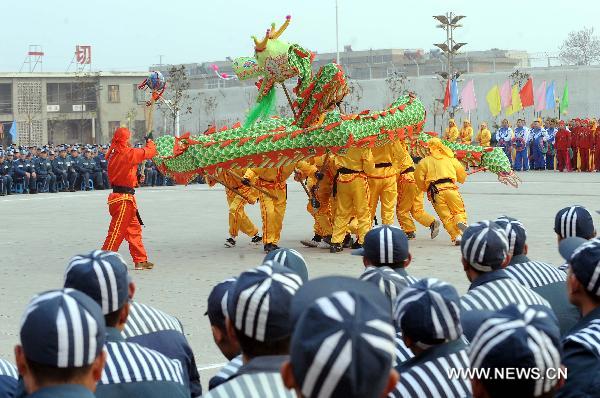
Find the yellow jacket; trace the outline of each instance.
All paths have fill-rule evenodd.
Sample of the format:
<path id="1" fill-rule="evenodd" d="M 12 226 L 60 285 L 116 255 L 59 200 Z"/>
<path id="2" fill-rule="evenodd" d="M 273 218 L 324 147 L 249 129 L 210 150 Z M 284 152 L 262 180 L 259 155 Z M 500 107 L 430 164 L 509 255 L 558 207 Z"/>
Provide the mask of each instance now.
<path id="1" fill-rule="evenodd" d="M 454 126 L 446 128 L 444 135 L 444 139 L 445 139 L 452 142 L 456 142 L 458 139 L 460 133 L 457 127 L 455 126 Z"/>
<path id="2" fill-rule="evenodd" d="M 275 168 L 258 168 L 248 169 L 244 175 L 244 177 L 252 181 L 258 186 L 273 189 L 281 189 L 285 188 L 286 182 L 295 169 L 296 164 L 292 164 Z"/>
<path id="3" fill-rule="evenodd" d="M 367 174 L 373 174 L 375 171 L 373 156 L 370 148 L 360 148 L 352 147 L 344 150 L 341 150 L 335 158 L 335 165 L 337 169 L 344 168 L 361 172 Z M 356 174 L 340 174 L 337 179 L 342 182 L 353 180 Z"/>
<path id="4" fill-rule="evenodd" d="M 373 156 L 373 163 L 376 164 L 390 163 L 390 166 L 382 167 L 375 167 L 373 173 L 367 173 L 367 176 L 371 178 L 384 178 L 394 176 L 397 172 L 395 165 L 396 160 L 400 155 L 401 148 L 399 147 L 400 143 L 398 140 L 379 147 L 375 147 L 370 150 Z"/>
<path id="5" fill-rule="evenodd" d="M 472 141 L 473 137 L 473 128 L 470 126 L 466 126 L 468 127 L 463 127 L 460 132 L 460 141 L 461 143 L 470 145 Z"/>
<path id="6" fill-rule="evenodd" d="M 417 164 L 414 175 L 416 183 L 420 190 L 426 191 L 431 183 L 441 179 L 449 178 L 454 182 L 464 183 L 467 176 L 464 168 L 457 159 L 448 157 L 436 158 L 432 155 L 428 155 Z"/>
<path id="7" fill-rule="evenodd" d="M 308 179 L 307 184 L 311 188 L 317 181 L 315 173 L 322 170 L 324 161 L 327 159 L 327 164 L 323 172 L 324 177 L 320 184 L 321 187 L 331 185 L 336 172 L 335 162 L 333 154 L 326 154 L 313 157 L 307 160 L 301 161 L 296 164 L 296 172 L 300 174 L 300 179 Z"/>
<path id="8" fill-rule="evenodd" d="M 480 130 L 477 135 L 476 138 L 476 142 L 481 146 L 488 147 L 490 146 L 491 138 L 491 132 L 486 128 L 487 129 Z"/>

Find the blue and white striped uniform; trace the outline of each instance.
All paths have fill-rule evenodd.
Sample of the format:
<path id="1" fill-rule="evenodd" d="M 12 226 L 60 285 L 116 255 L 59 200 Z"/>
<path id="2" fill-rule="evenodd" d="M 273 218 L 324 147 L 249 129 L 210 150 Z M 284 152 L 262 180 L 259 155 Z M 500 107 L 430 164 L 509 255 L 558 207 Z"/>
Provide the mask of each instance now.
<path id="1" fill-rule="evenodd" d="M 134 397 L 166 397 L 189 398 L 190 392 L 186 385 L 184 380 L 182 364 L 177 360 L 171 359 L 158 352 L 134 343 L 125 341 L 118 330 L 114 328 L 107 328 L 107 342 L 105 348 L 107 355 L 105 367 L 96 391 L 96 397 L 101 398 Z"/>
<path id="2" fill-rule="evenodd" d="M 467 346 L 460 339 L 441 345 L 432 347 L 420 355 L 405 362 L 400 366 L 396 368 L 400 373 L 400 379 L 395 388 L 388 396 L 389 398 L 412 397 L 416 398 L 431 397 L 461 398 L 471 396 L 471 384 L 469 379 L 453 378 L 449 377 L 450 369 L 468 369 L 470 364 L 466 350 Z"/>
<path id="3" fill-rule="evenodd" d="M 579 310 L 572 304 L 569 301 L 567 293 L 566 280 L 567 274 L 556 267 L 552 265 L 541 262 L 529 260 L 525 255 L 517 255 L 512 258 L 510 263 L 505 269 L 506 273 L 513 279 L 541 296 L 549 302 L 559 322 L 560 334 L 564 335 L 577 323 L 581 316 Z"/>
<path id="4" fill-rule="evenodd" d="M 170 358 L 179 360 L 183 366 L 184 380 L 191 392 L 191 397 L 196 397 L 202 395 L 202 389 L 194 355 L 190 346 L 185 336 L 181 322 L 176 318 L 164 312 L 142 303 L 132 302 L 130 306 L 130 312 L 122 336 L 129 342 L 133 342 L 156 351 Z"/>
<path id="5" fill-rule="evenodd" d="M 408 274 L 405 268 L 394 268 L 394 271 L 403 277 L 404 279 L 409 285 L 414 283 L 418 281 L 419 279 L 412 276 Z"/>
<path id="6" fill-rule="evenodd" d="M 242 354 L 229 361 L 215 376 L 213 376 L 209 381 L 209 390 L 211 390 L 228 380 L 237 373 L 239 369 L 243 364 Z"/>
<path id="7" fill-rule="evenodd" d="M 18 372 L 15 366 L 9 362 L 1 358 L 0 359 L 0 397 L 13 397 L 16 392 L 17 388 L 18 380 Z"/>
<path id="8" fill-rule="evenodd" d="M 394 367 L 397 368 L 405 362 L 415 356 L 410 349 L 405 345 L 401 332 L 398 332 L 395 337 L 395 358 Z"/>
<path id="9" fill-rule="evenodd" d="M 497 270 L 490 272 L 484 273 L 472 283 L 468 291 L 461 298 L 461 306 L 463 311 L 482 310 L 496 311 L 505 307 L 509 304 L 539 305 L 551 308 L 550 304 L 542 297 L 528 288 L 520 284 L 511 278 L 505 270 Z"/>
<path id="10" fill-rule="evenodd" d="M 598 392 L 600 388 L 600 307 L 597 307 L 580 320 L 575 326 L 570 334 L 565 337 L 562 342 L 563 355 L 562 364 L 567 368 L 568 376 L 565 381 L 565 385 L 559 390 L 556 396 L 560 398 L 569 397 L 587 397 L 598 396 Z"/>

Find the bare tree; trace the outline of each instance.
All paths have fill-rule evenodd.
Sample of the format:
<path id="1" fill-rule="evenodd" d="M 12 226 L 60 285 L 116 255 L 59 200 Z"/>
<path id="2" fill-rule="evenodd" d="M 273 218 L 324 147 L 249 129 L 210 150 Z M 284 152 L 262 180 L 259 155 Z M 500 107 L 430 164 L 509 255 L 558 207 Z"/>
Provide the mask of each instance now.
<path id="1" fill-rule="evenodd" d="M 173 66 L 169 69 L 167 79 L 167 87 L 164 94 L 165 101 L 169 106 L 157 101 L 157 106 L 163 113 L 167 115 L 172 123 L 173 135 L 176 131 L 176 123 L 177 115 L 182 116 L 192 114 L 192 102 L 198 98 L 190 96 L 190 84 L 185 65 Z"/>
<path id="2" fill-rule="evenodd" d="M 396 100 L 400 96 L 408 94 L 409 91 L 407 87 L 409 80 L 403 72 L 393 71 L 385 80 L 387 86 L 389 91 L 388 102 L 389 103 Z"/>
<path id="3" fill-rule="evenodd" d="M 594 30 L 593 26 L 588 28 L 584 28 L 578 31 L 574 31 L 570 32 L 567 38 L 560 47 L 560 58 L 564 61 L 570 64 L 581 65 L 589 65 L 596 62 L 600 59 L 600 39 L 594 35 Z"/>
<path id="4" fill-rule="evenodd" d="M 218 102 L 216 97 L 214 96 L 208 96 L 210 97 L 206 97 L 203 99 L 204 107 L 204 111 L 207 119 L 209 123 L 210 124 L 216 127 L 216 110 L 218 106 Z"/>
<path id="5" fill-rule="evenodd" d="M 359 108 L 359 104 L 364 95 L 363 92 L 363 88 L 360 83 L 356 80 L 350 80 L 349 78 L 348 83 L 349 94 L 346 97 L 343 103 L 344 113 L 348 114 L 357 113 Z"/>
<path id="6" fill-rule="evenodd" d="M 527 81 L 528 81 L 531 76 L 529 73 L 519 71 L 517 68 L 514 72 L 509 75 L 509 77 L 511 80 L 513 85 L 517 84 L 519 88 L 522 88 Z"/>

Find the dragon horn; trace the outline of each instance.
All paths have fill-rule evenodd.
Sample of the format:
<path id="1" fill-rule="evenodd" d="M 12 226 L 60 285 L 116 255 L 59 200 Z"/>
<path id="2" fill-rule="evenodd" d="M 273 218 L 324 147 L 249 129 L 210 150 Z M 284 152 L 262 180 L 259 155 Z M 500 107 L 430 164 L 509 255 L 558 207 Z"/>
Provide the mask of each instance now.
<path id="1" fill-rule="evenodd" d="M 265 50 L 266 48 L 267 43 L 269 39 L 270 34 L 270 30 L 268 29 L 266 32 L 264 39 L 260 42 L 258 42 L 257 38 L 254 36 L 252 37 L 255 43 L 255 51 L 260 52 Z"/>
<path id="2" fill-rule="evenodd" d="M 289 14 L 287 17 L 286 15 L 286 20 L 281 26 L 278 30 L 275 31 L 275 25 L 273 22 L 272 27 L 272 33 L 270 36 L 271 39 L 278 39 L 283 33 L 289 25 L 291 20 L 291 16 Z"/>

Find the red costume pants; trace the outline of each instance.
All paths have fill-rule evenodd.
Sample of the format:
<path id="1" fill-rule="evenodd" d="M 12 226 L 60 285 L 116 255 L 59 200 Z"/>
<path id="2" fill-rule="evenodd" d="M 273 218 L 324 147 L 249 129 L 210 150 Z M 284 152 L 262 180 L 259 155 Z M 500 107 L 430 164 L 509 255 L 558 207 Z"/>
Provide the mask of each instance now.
<path id="1" fill-rule="evenodd" d="M 590 171 L 589 170 L 589 158 L 590 150 L 588 149 L 580 148 L 579 150 L 581 166 L 580 164 L 580 170 L 584 172 Z"/>
<path id="2" fill-rule="evenodd" d="M 596 171 L 600 171 L 600 147 L 597 146 L 595 150 L 594 155 L 595 167 Z M 599 143 L 598 145 L 600 145 Z"/>
<path id="3" fill-rule="evenodd" d="M 147 261 L 147 254 L 142 241 L 142 232 L 141 225 L 137 217 L 137 207 L 134 199 L 132 195 L 124 194 L 110 194 L 108 203 L 109 207 L 109 212 L 112 217 L 107 236 L 102 249 L 108 251 L 118 251 L 121 244 L 124 239 L 129 243 L 129 250 L 134 263 L 138 263 Z"/>
<path id="4" fill-rule="evenodd" d="M 562 172 L 566 167 L 567 171 L 571 171 L 571 165 L 570 160 L 569 151 L 570 150 L 567 149 L 563 150 L 557 150 L 556 152 L 557 164 L 557 169 Z"/>

